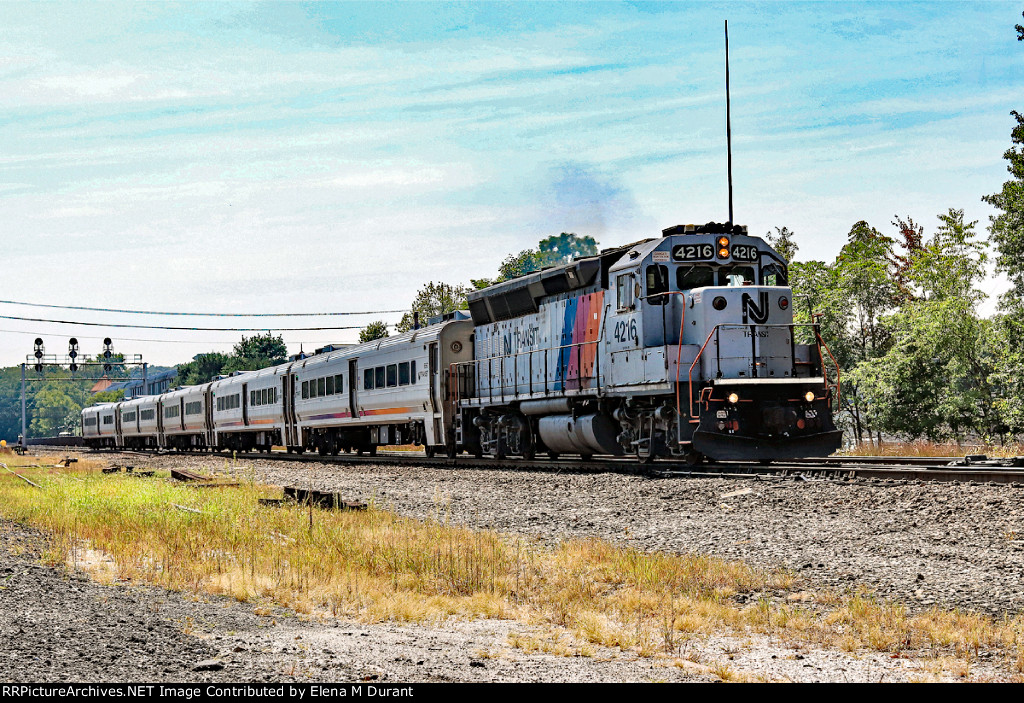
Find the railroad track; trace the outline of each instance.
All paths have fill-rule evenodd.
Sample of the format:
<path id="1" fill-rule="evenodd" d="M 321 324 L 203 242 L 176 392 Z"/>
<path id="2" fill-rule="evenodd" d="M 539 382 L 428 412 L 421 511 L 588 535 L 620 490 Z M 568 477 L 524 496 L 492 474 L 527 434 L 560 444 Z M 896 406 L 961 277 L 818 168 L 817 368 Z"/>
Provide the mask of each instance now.
<path id="1" fill-rule="evenodd" d="M 832 480 L 921 481 L 1014 484 L 1024 485 L 1024 457 L 990 460 L 972 456 L 970 460 L 942 457 L 898 457 L 846 456 L 780 461 L 763 464 L 740 462 L 714 462 L 693 466 L 668 460 L 660 460 L 650 464 L 640 464 L 635 459 L 613 458 L 586 461 L 562 459 L 526 461 L 515 459 L 502 460 L 461 456 L 454 460 L 444 457 L 429 458 L 418 452 L 378 452 L 375 456 L 352 454 L 321 456 L 317 454 L 292 454 L 276 451 L 236 453 L 231 456 L 244 460 L 271 460 L 296 463 L 313 463 L 414 465 L 456 469 L 460 468 L 538 471 L 561 473 L 612 472 L 642 475 L 654 478 L 729 478 L 736 479 L 789 478 L 799 480 Z M 202 456 L 194 452 L 161 451 L 157 455 Z M 125 451 L 114 451 L 152 457 L 153 452 Z M 90 450 L 94 453 L 110 453 L 112 450 Z M 229 456 L 224 453 L 207 456 Z"/>

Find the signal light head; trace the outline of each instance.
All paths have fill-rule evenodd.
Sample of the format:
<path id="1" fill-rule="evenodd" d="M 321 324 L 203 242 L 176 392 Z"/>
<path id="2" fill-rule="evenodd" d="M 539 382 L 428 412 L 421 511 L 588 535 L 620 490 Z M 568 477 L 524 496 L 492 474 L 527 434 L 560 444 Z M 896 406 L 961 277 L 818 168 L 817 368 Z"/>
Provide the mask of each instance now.
<path id="1" fill-rule="evenodd" d="M 73 373 L 75 373 L 78 369 L 78 365 L 75 363 L 71 363 L 69 367 L 69 370 Z"/>
<path id="2" fill-rule="evenodd" d="M 69 346 L 73 347 L 77 347 L 79 343 L 78 342 L 77 338 L 70 338 L 69 342 Z"/>
<path id="3" fill-rule="evenodd" d="M 36 338 L 34 342 L 35 347 L 36 346 L 42 346 L 43 344 L 43 339 L 41 338 Z"/>
<path id="4" fill-rule="evenodd" d="M 104 346 L 108 346 L 112 345 L 112 339 L 108 337 L 103 339 L 103 344 Z"/>
<path id="5" fill-rule="evenodd" d="M 41 350 L 37 349 L 34 354 L 35 358 L 40 359 L 43 357 L 43 353 Z"/>

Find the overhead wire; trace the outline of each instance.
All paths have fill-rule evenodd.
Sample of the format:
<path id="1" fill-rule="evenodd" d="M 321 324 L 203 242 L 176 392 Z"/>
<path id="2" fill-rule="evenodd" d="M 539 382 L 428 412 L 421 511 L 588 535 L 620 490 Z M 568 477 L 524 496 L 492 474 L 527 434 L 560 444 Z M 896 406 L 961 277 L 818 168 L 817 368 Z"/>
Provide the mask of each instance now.
<path id="1" fill-rule="evenodd" d="M 124 323 L 110 323 L 47 319 L 4 315 L 0 315 L 0 319 L 5 319 L 46 323 L 100 327 L 171 330 L 176 331 L 206 331 L 229 332 L 264 332 L 275 331 L 279 332 L 306 331 L 355 330 L 363 329 L 361 326 L 328 326 L 306 327 L 283 327 L 269 326 L 254 328 L 190 327 L 128 324 Z"/>
<path id="2" fill-rule="evenodd" d="M 300 317 L 333 316 L 378 315 L 404 313 L 409 311 L 404 309 L 400 310 L 354 311 L 296 313 L 220 313 L 196 312 L 155 311 L 79 306 L 44 304 L 20 301 L 0 300 L 0 304 L 4 304 L 59 309 L 146 315 L 190 316 L 211 317 Z M 350 329 L 348 328 L 322 328 L 326 329 Z M 14 318 L 18 319 L 31 319 L 29 318 Z"/>

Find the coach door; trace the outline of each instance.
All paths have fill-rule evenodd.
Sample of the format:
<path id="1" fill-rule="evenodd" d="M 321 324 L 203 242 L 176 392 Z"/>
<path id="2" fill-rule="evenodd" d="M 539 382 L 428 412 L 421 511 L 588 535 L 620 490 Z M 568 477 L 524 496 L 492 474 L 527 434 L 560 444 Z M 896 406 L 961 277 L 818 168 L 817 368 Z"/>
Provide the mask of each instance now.
<path id="1" fill-rule="evenodd" d="M 441 389 L 439 369 L 439 351 L 437 342 L 433 342 L 429 346 L 429 393 L 431 404 L 432 413 L 438 413 L 441 405 L 441 400 L 438 395 Z"/>
<path id="2" fill-rule="evenodd" d="M 156 408 L 155 412 L 156 416 L 157 432 L 157 442 L 159 446 L 164 446 L 164 412 L 163 403 L 158 401 L 156 404 Z"/>
<path id="3" fill-rule="evenodd" d="M 291 373 L 289 366 L 289 371 L 282 376 L 282 403 L 284 424 L 283 441 L 286 447 L 291 447 L 298 446 L 296 426 L 295 399 L 296 375 Z"/>
<path id="4" fill-rule="evenodd" d="M 349 399 L 350 413 L 352 418 L 360 417 L 357 404 L 357 385 L 359 381 L 357 359 L 350 359 L 348 365 L 349 387 Z"/>
<path id="5" fill-rule="evenodd" d="M 248 384 L 243 382 L 242 391 L 242 418 L 244 427 L 249 425 L 249 417 L 248 413 L 249 407 L 249 399 Z"/>
<path id="6" fill-rule="evenodd" d="M 183 396 L 179 402 L 179 426 L 181 431 L 185 431 L 185 400 Z"/>
<path id="7" fill-rule="evenodd" d="M 213 415 L 213 401 L 212 384 L 206 387 L 204 394 L 204 420 L 207 446 L 213 446 L 214 440 L 213 434 L 214 430 Z"/>

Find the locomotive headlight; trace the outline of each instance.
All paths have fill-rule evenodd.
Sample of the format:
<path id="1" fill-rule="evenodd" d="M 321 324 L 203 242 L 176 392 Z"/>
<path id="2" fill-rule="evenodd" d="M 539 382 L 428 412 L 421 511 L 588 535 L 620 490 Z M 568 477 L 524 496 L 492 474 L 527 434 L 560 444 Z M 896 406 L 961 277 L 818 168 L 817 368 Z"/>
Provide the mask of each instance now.
<path id="1" fill-rule="evenodd" d="M 738 402 L 739 398 L 738 394 L 734 393 L 731 393 L 727 398 L 728 402 L 732 404 L 736 404 Z"/>
<path id="2" fill-rule="evenodd" d="M 718 244 L 719 248 L 727 248 L 729 244 L 729 239 L 723 236 L 718 239 Z"/>
<path id="3" fill-rule="evenodd" d="M 712 305 L 714 309 L 719 311 L 723 310 L 727 307 L 728 303 L 727 299 L 722 296 L 717 296 L 712 300 Z"/>
<path id="4" fill-rule="evenodd" d="M 815 395 L 813 391 L 809 391 L 804 396 L 805 399 L 808 403 L 813 402 L 814 398 L 815 400 Z"/>

